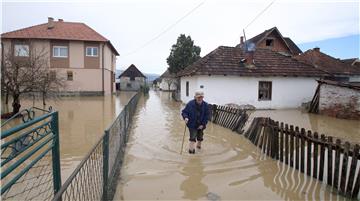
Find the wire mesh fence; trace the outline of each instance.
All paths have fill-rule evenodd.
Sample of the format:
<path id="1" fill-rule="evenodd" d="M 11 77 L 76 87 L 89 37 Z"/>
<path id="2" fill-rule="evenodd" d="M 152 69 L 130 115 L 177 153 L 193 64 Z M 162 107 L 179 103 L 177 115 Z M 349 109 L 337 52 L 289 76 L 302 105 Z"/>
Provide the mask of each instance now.
<path id="1" fill-rule="evenodd" d="M 2 142 L 1 147 L 1 200 L 48 200 L 52 199 L 54 195 L 60 187 L 61 183 L 60 176 L 60 165 L 58 137 L 58 112 L 52 112 L 50 107 L 49 111 L 37 108 L 31 108 L 22 111 L 15 115 L 10 119 L 6 121 L 1 125 L 2 129 L 13 125 L 9 128 L 1 133 L 1 138 Z M 18 123 L 19 118 L 22 118 L 22 122 Z"/>
<path id="2" fill-rule="evenodd" d="M 60 200 L 64 201 L 71 200 L 82 200 L 86 201 L 91 200 L 112 200 L 115 192 L 116 184 L 120 171 L 121 165 L 124 155 L 128 132 L 131 124 L 131 120 L 136 108 L 141 93 L 138 93 L 132 97 L 128 103 L 110 126 L 104 132 L 104 134 L 94 147 L 90 151 L 74 171 L 55 196 L 53 200 Z"/>

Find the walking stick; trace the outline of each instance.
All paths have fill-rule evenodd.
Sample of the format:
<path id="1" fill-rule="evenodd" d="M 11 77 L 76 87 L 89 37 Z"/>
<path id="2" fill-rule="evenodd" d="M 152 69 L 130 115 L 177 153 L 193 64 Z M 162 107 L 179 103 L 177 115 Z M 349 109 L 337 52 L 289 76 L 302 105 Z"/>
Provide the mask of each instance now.
<path id="1" fill-rule="evenodd" d="M 182 141 L 181 152 L 180 150 L 180 155 L 182 155 L 183 148 L 185 136 L 186 130 L 186 124 L 185 124 L 183 137 Z"/>

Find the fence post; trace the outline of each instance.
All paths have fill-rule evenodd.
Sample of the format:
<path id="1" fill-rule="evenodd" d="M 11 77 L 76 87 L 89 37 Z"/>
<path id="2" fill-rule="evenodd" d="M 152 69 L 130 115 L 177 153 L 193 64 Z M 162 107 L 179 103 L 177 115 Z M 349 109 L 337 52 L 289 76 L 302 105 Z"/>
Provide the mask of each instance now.
<path id="1" fill-rule="evenodd" d="M 58 115 L 58 111 L 54 112 L 53 111 L 51 122 L 51 128 L 54 136 L 53 139 L 52 156 L 53 176 L 53 181 L 54 195 L 58 192 L 61 187 L 61 177 L 60 158 L 60 154 L 59 135 L 59 128 L 58 123 L 59 125 Z"/>
<path id="2" fill-rule="evenodd" d="M 109 163 L 108 165 L 109 159 L 109 130 L 105 130 L 105 134 L 103 140 L 103 191 L 102 200 L 106 201 L 109 199 L 107 198 L 108 192 L 108 179 Z"/>

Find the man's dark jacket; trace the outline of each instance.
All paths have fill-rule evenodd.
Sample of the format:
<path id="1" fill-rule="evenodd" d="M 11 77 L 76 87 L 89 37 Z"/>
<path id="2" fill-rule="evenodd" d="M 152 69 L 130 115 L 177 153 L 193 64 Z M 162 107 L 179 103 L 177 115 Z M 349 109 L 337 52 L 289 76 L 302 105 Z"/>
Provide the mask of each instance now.
<path id="1" fill-rule="evenodd" d="M 199 125 L 196 124 L 197 118 L 196 103 L 195 99 L 190 101 L 189 101 L 186 106 L 182 111 L 182 116 L 184 119 L 186 118 L 190 119 L 189 120 L 187 124 L 188 127 L 193 129 L 197 129 Z M 208 103 L 207 103 L 204 101 L 203 101 L 200 106 L 201 109 L 200 110 L 199 122 L 198 124 L 203 125 L 203 128 L 204 130 L 208 121 L 209 115 L 209 110 Z"/>

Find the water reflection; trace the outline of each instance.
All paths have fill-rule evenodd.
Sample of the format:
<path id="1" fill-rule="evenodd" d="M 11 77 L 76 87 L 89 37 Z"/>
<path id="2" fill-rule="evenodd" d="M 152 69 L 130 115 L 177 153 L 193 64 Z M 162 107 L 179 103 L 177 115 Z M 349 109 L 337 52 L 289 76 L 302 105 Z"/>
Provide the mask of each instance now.
<path id="1" fill-rule="evenodd" d="M 183 170 L 182 174 L 187 178 L 181 183 L 180 188 L 184 193 L 183 199 L 189 199 L 193 200 L 205 197 L 208 191 L 208 187 L 203 183 L 202 184 L 202 179 L 205 177 L 204 168 L 200 157 L 197 157 L 193 158 L 189 158 L 187 163 L 182 170 Z"/>
<path id="2" fill-rule="evenodd" d="M 114 119 L 121 111 L 124 106 L 135 93 L 133 92 L 122 92 L 118 95 L 83 97 L 76 96 L 74 97 L 64 97 L 58 100 L 51 100 L 47 101 L 47 106 L 52 106 L 54 110 L 59 111 L 60 150 L 62 177 L 62 181 L 64 182 L 95 143 L 99 140 L 107 126 L 109 126 Z M 42 101 L 33 102 L 33 99 L 24 99 L 21 103 L 23 109 L 35 106 L 42 108 Z M 2 100 L 2 111 L 7 111 L 11 110 L 11 104 L 7 105 L 6 106 Z M 10 126 L 21 123 L 21 119 L 17 119 Z"/>

